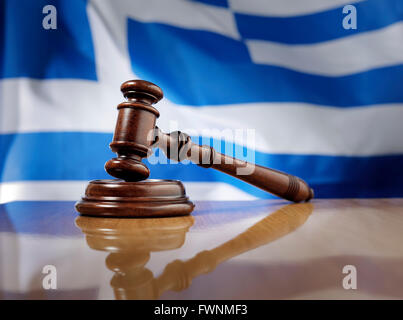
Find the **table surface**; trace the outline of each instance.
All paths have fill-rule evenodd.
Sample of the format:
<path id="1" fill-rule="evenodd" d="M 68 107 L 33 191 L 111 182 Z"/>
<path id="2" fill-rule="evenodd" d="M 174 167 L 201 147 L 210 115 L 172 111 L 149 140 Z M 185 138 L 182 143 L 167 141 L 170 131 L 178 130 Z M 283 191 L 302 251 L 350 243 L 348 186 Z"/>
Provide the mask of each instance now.
<path id="1" fill-rule="evenodd" d="M 121 219 L 81 217 L 74 212 L 74 202 L 11 202 L 0 206 L 0 298 L 5 299 L 356 299 L 403 298 L 403 199 L 373 199 L 319 200 L 304 204 L 291 204 L 278 200 L 226 202 L 197 202 L 193 216 L 155 219 Z M 348 274 L 343 273 L 344 266 L 354 266 L 357 278 L 357 289 L 344 289 L 343 280 Z M 54 283 L 57 289 L 44 289 L 43 285 L 49 278 L 45 266 L 55 266 Z"/>

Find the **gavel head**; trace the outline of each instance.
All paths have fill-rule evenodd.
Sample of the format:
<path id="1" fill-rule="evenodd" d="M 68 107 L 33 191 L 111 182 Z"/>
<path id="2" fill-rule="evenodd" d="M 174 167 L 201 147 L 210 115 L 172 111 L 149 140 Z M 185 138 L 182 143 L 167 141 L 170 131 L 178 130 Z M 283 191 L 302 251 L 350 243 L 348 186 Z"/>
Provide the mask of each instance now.
<path id="1" fill-rule="evenodd" d="M 117 157 L 110 160 L 105 164 L 105 170 L 112 176 L 129 181 L 140 181 L 148 178 L 150 172 L 146 165 L 141 162 L 142 158 L 146 157 L 151 150 L 150 147 L 153 142 L 150 136 L 155 127 L 156 120 L 159 116 L 159 111 L 151 106 L 163 98 L 163 92 L 159 87 L 147 81 L 139 80 L 130 80 L 125 82 L 121 86 L 121 90 L 127 101 L 120 103 L 117 108 L 119 112 L 113 140 L 109 147 L 117 154 Z"/>

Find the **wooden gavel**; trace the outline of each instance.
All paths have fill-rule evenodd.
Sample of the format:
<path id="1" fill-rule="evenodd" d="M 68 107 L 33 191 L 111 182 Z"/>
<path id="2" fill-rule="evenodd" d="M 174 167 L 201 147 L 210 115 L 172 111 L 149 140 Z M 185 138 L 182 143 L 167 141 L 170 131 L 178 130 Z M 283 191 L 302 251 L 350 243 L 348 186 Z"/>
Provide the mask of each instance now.
<path id="1" fill-rule="evenodd" d="M 213 168 L 223 172 L 280 197 L 294 202 L 309 201 L 313 196 L 313 190 L 301 179 L 292 175 L 237 159 L 217 152 L 212 147 L 193 143 L 188 135 L 178 131 L 168 134 L 162 132 L 156 125 L 156 120 L 159 116 L 159 111 L 152 106 L 163 98 L 163 92 L 159 87 L 149 82 L 141 80 L 131 80 L 123 83 L 120 90 L 128 101 L 118 104 L 119 113 L 113 140 L 110 146 L 113 152 L 117 153 L 117 157 L 110 160 L 105 164 L 106 171 L 111 175 L 129 182 L 140 181 L 148 178 L 150 172 L 146 165 L 141 160 L 151 154 L 152 148 L 157 147 L 163 150 L 168 158 L 178 161 L 188 160 L 204 168 Z"/>

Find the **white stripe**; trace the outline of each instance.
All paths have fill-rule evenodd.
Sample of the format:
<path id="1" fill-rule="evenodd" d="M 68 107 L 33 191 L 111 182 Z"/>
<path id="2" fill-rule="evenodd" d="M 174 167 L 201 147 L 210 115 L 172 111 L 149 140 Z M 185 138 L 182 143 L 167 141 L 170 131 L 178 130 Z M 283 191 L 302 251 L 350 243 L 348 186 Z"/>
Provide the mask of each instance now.
<path id="1" fill-rule="evenodd" d="M 178 106 L 165 99 L 157 105 L 161 115 L 156 124 L 166 131 L 180 130 L 193 135 L 203 134 L 208 129 L 224 130 L 229 129 L 254 129 L 256 138 L 254 145 L 257 151 L 271 153 L 312 154 L 358 156 L 403 153 L 403 127 L 400 122 L 403 117 L 403 104 L 391 104 L 345 109 L 298 103 L 260 103 L 207 107 Z M 91 132 L 113 132 L 117 115 L 116 106 L 122 99 L 118 86 L 104 85 L 87 81 L 61 80 L 45 80 L 11 79 L 0 81 L 0 133 L 25 132 L 68 131 Z M 244 146 L 246 141 L 234 136 L 226 140 Z M 212 137 L 221 138 L 219 132 L 212 132 Z M 62 98 L 68 93 L 70 99 Z"/>
<path id="2" fill-rule="evenodd" d="M 112 13 L 111 19 L 119 19 L 121 23 L 126 24 L 127 17 L 135 19 L 144 22 L 152 22 L 168 24 L 183 28 L 209 31 L 221 34 L 235 39 L 239 39 L 239 35 L 236 25 L 234 16 L 232 12 L 226 8 L 206 5 L 201 3 L 184 0 L 123 0 L 92 0 L 91 5 L 99 9 L 99 11 L 110 15 Z"/>
<path id="3" fill-rule="evenodd" d="M 22 182 L 6 182 L 0 183 L 0 204 L 15 201 L 78 201 L 84 194 L 88 181 L 26 181 Z M 232 201 L 240 200 L 238 201 L 255 200 L 257 198 L 227 183 L 215 182 L 184 182 L 186 193 L 192 200 L 199 201 L 201 200 Z"/>
<path id="4" fill-rule="evenodd" d="M 255 130 L 255 147 L 257 151 L 268 153 L 336 155 L 353 156 L 361 156 L 391 154 L 398 154 L 403 152 L 403 127 L 400 122 L 403 117 L 403 105 L 390 105 L 345 109 L 326 107 L 320 107 L 307 104 L 274 103 L 274 104 L 261 103 L 222 107 L 206 107 L 201 109 L 189 108 L 173 108 L 171 119 L 175 119 L 173 115 L 183 114 L 175 118 L 185 121 L 178 121 L 178 126 L 184 132 L 192 132 L 192 128 L 202 132 L 204 128 L 216 128 L 224 130 L 228 128 L 250 128 Z M 245 140 L 235 138 L 226 140 L 245 145 Z M 160 127 L 164 128 L 164 121 L 160 121 Z M 197 121 L 190 121 L 197 116 Z M 221 138 L 213 134 L 214 138 Z"/>
<path id="5" fill-rule="evenodd" d="M 230 8 L 236 12 L 256 15 L 269 16 L 279 16 L 281 17 L 310 14 L 333 9 L 346 5 L 361 2 L 366 0 L 229 0 Z"/>
<path id="6" fill-rule="evenodd" d="M 267 41 L 253 40 L 248 40 L 247 44 L 252 59 L 255 63 L 279 66 L 302 72 L 326 76 L 342 76 L 365 71 L 371 69 L 395 65 L 403 63 L 403 21 L 385 28 L 371 32 L 359 34 L 353 36 L 311 45 L 287 45 Z"/>

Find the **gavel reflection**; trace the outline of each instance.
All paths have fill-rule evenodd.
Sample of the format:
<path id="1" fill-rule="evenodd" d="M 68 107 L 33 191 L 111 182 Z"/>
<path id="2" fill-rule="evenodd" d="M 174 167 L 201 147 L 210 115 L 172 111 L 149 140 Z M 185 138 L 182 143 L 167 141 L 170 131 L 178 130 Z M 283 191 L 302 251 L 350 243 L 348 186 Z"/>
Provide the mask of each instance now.
<path id="1" fill-rule="evenodd" d="M 309 203 L 287 205 L 264 218 L 231 240 L 211 250 L 202 251 L 192 258 L 186 261 L 176 260 L 168 264 L 161 275 L 155 278 L 152 272 L 145 267 L 150 258 L 150 252 L 155 252 L 180 248 L 184 243 L 187 232 L 194 222 L 194 218 L 190 216 L 159 219 L 126 219 L 106 218 L 100 219 L 82 216 L 77 217 L 76 224 L 86 236 L 88 246 L 93 249 L 110 252 L 106 259 L 106 266 L 115 273 L 110 283 L 114 291 L 115 299 L 157 299 L 167 290 L 180 291 L 188 288 L 195 277 L 212 271 L 221 263 L 243 253 L 269 243 L 288 234 L 303 224 L 307 220 L 313 209 L 313 205 Z"/>

